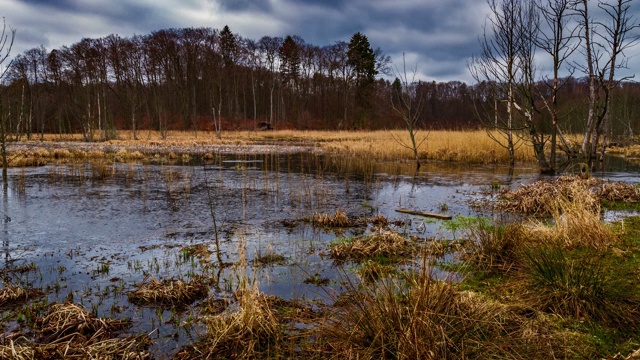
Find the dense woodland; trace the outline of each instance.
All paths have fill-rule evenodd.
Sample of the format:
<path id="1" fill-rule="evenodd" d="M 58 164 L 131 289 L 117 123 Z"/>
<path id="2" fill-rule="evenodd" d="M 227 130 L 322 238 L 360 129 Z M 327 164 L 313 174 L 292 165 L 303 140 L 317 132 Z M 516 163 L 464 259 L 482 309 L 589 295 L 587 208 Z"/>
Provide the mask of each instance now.
<path id="1" fill-rule="evenodd" d="M 33 48 L 15 57 L 4 79 L 2 110 L 8 122 L 8 132 L 15 137 L 31 137 L 43 133 L 84 133 L 86 140 L 100 140 L 95 134 L 108 138 L 113 136 L 116 129 L 140 130 L 145 129 L 203 131 L 245 129 L 257 129 L 262 121 L 278 129 L 384 129 L 404 127 L 404 122 L 394 108 L 392 100 L 401 85 L 398 80 L 392 81 L 398 68 L 381 49 L 373 49 L 365 35 L 356 32 L 348 43 L 339 41 L 327 46 L 310 45 L 298 36 L 276 37 L 266 36 L 256 41 L 233 33 L 226 25 L 222 30 L 207 28 L 166 29 L 128 38 L 112 35 L 97 39 L 86 38 L 60 49 Z M 419 81 L 414 85 L 414 101 L 419 102 L 419 126 L 432 129 L 476 129 L 482 126 L 478 112 L 494 106 L 492 82 L 483 81 L 471 85 L 457 81 L 442 83 Z M 613 121 L 611 131 L 613 135 L 631 136 L 640 131 L 640 85 L 626 80 L 617 86 L 615 100 L 611 107 Z M 583 132 L 589 88 L 587 78 L 569 77 L 559 92 L 559 115 L 566 133 Z M 533 114 L 544 132 L 547 113 L 540 111 Z M 536 85 L 542 93 L 550 91 L 549 84 L 541 80 Z"/>

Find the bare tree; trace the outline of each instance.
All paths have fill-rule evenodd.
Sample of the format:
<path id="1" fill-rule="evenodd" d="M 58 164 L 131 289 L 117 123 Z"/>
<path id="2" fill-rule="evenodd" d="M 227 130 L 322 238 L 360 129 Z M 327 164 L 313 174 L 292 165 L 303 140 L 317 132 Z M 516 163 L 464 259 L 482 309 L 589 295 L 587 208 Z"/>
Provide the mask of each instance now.
<path id="1" fill-rule="evenodd" d="M 546 3 L 537 3 L 545 26 L 541 28 L 536 39 L 537 46 L 552 57 L 552 79 L 546 79 L 545 83 L 548 87 L 549 92 L 547 96 L 540 91 L 539 95 L 551 117 L 551 134 L 550 167 L 555 170 L 557 157 L 556 152 L 558 134 L 562 141 L 566 152 L 572 157 L 572 149 L 563 136 L 558 123 L 559 119 L 558 93 L 566 83 L 568 76 L 562 82 L 559 75 L 564 62 L 577 50 L 579 44 L 576 40 L 576 32 L 580 29 L 576 26 L 571 26 L 569 21 L 572 15 L 572 6 L 573 0 L 551 0 Z M 570 74 L 572 74 L 572 68 L 570 68 Z"/>
<path id="2" fill-rule="evenodd" d="M 391 101 L 392 107 L 400 116 L 409 134 L 410 143 L 408 143 L 401 138 L 392 134 L 393 139 L 402 146 L 412 151 L 416 165 L 416 172 L 419 172 L 421 166 L 419 154 L 419 149 L 429 136 L 427 132 L 421 139 L 417 139 L 420 128 L 420 122 L 422 110 L 424 105 L 422 96 L 418 96 L 416 78 L 417 66 L 411 72 L 411 80 L 407 73 L 405 57 L 403 53 L 403 66 L 402 70 L 396 69 L 397 76 L 392 86 L 392 92 Z"/>
<path id="3" fill-rule="evenodd" d="M 620 82 L 629 78 L 616 79 L 616 70 L 626 67 L 627 60 L 623 52 L 638 43 L 640 37 L 636 32 L 640 25 L 637 21 L 629 12 L 633 0 L 617 0 L 614 5 L 599 1 L 598 7 L 603 10 L 609 22 L 601 21 L 595 22 L 589 14 L 588 0 L 581 0 L 578 10 L 583 28 L 584 51 L 587 58 L 587 65 L 577 66 L 589 76 L 589 110 L 582 147 L 582 151 L 590 162 L 595 156 L 600 137 L 604 136 L 602 147 L 602 153 L 606 146 L 607 132 L 610 122 L 610 109 L 614 90 Z"/>
<path id="4" fill-rule="evenodd" d="M 515 132 L 522 129 L 522 125 L 516 124 L 514 104 L 516 103 L 517 82 L 521 74 L 520 59 L 521 41 L 523 37 L 521 33 L 522 28 L 518 22 L 522 4 L 517 0 L 487 0 L 491 13 L 480 40 L 481 52 L 479 56 L 475 57 L 469 65 L 469 69 L 474 79 L 479 82 L 485 81 L 493 85 L 492 92 L 494 103 L 493 109 L 484 109 L 478 114 L 488 130 L 489 137 L 507 150 L 509 154 L 511 168 L 515 163 L 515 150 L 521 142 L 515 137 Z M 499 111 L 498 103 L 505 105 L 505 112 Z"/>
<path id="5" fill-rule="evenodd" d="M 9 58 L 14 41 L 16 32 L 16 30 L 11 28 L 7 28 L 6 21 L 3 17 L 3 27 L 0 33 L 0 85 L 3 85 L 3 81 L 4 77 L 11 65 L 12 61 L 10 61 L 3 69 L 2 64 L 6 62 Z M 7 160 L 6 144 L 7 132 L 7 121 L 2 108 L 2 99 L 4 94 L 0 94 L 0 120 L 0 150 L 2 158 L 2 170 L 3 186 L 6 191 L 8 183 L 7 174 L 7 169 L 8 165 Z M 5 89 L 4 85 L 2 88 Z"/>

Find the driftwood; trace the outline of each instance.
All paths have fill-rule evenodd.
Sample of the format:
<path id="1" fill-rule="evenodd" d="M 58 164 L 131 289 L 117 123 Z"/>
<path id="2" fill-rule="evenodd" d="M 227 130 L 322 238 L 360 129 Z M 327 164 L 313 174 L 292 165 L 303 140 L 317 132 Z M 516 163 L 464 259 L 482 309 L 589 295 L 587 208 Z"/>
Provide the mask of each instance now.
<path id="1" fill-rule="evenodd" d="M 415 211 L 406 209 L 397 209 L 394 211 L 398 212 L 403 213 L 420 216 L 427 217 L 435 218 L 445 220 L 451 220 L 452 216 L 448 215 L 432 213 L 419 211 Z"/>

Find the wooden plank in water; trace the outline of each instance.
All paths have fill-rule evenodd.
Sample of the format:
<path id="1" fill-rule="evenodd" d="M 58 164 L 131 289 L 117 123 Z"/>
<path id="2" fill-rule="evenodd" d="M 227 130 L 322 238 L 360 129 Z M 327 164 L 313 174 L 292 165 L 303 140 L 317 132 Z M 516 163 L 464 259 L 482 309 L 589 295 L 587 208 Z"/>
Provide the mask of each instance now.
<path id="1" fill-rule="evenodd" d="M 403 213 L 420 216 L 427 217 L 435 218 L 445 220 L 451 220 L 452 216 L 448 215 L 433 213 L 418 211 L 411 210 L 407 209 L 397 209 L 394 211 L 398 212 Z"/>

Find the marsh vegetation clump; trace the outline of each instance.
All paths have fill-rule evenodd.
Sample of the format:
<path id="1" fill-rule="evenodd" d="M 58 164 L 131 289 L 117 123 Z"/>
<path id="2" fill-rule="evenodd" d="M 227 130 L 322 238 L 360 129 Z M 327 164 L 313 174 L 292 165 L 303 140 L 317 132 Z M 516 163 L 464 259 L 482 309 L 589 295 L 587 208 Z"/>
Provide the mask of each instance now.
<path id="1" fill-rule="evenodd" d="M 273 251 L 268 251 L 258 256 L 253 260 L 253 264 L 256 266 L 281 265 L 287 264 L 287 258 L 280 254 L 278 254 Z"/>
<path id="2" fill-rule="evenodd" d="M 35 319 L 33 331 L 30 335 L 31 339 L 25 336 L 0 338 L 0 358 L 7 359 L 133 359 L 150 359 L 151 355 L 147 350 L 152 342 L 147 335 L 132 335 L 123 338 L 118 334 L 130 325 L 130 320 L 117 320 L 98 318 L 76 305 L 69 303 L 57 303 L 49 306 L 46 314 Z"/>
<path id="3" fill-rule="evenodd" d="M 129 301 L 137 305 L 155 305 L 163 307 L 172 307 L 177 308 L 186 306 L 192 303 L 196 300 L 206 297 L 209 290 L 208 283 L 202 277 L 194 277 L 191 281 L 187 282 L 180 280 L 166 279 L 160 282 L 150 275 L 147 275 L 142 282 L 138 285 L 137 289 L 128 294 Z"/>
<path id="4" fill-rule="evenodd" d="M 311 219 L 312 224 L 316 226 L 325 227 L 349 227 L 353 225 L 352 221 L 348 217 L 345 212 L 340 209 L 338 209 L 333 215 L 327 214 L 314 213 Z"/>
<path id="5" fill-rule="evenodd" d="M 181 248 L 181 256 L 186 260 L 192 257 L 196 257 L 202 261 L 209 261 L 212 253 L 213 253 L 206 244 L 194 244 L 196 245 L 185 246 Z"/>
<path id="6" fill-rule="evenodd" d="M 213 358 L 267 358 L 266 354 L 277 354 L 279 349 L 282 345 L 283 335 L 283 329 L 267 297 L 255 287 L 238 290 L 235 294 L 237 305 L 235 309 L 229 309 L 217 315 L 208 317 L 204 319 L 207 330 L 207 336 L 202 340 L 181 350 L 174 359 Z"/>
<path id="7" fill-rule="evenodd" d="M 362 285 L 353 285 L 352 289 L 357 295 L 352 296 L 352 300 L 342 300 L 340 306 L 334 307 L 327 322 L 320 328 L 321 340 L 330 349 L 333 356 L 351 359 L 362 358 L 425 359 L 463 358 L 499 358 L 508 354 L 525 357 L 554 353 L 553 341 L 534 343 L 534 338 L 546 330 L 541 327 L 528 333 L 519 332 L 520 326 L 528 320 L 508 307 L 477 293 L 459 290 L 454 284 L 434 279 L 428 268 L 417 273 L 405 273 Z"/>
<path id="8" fill-rule="evenodd" d="M 515 285 L 522 298 L 531 306 L 540 310 L 565 317 L 572 317 L 577 320 L 589 320 L 626 330 L 636 330 L 640 321 L 640 299 L 614 270 L 606 267 L 604 262 L 594 253 L 587 253 L 582 256 L 571 256 L 560 247 L 549 247 L 543 246 L 524 250 L 524 264 L 521 280 L 516 281 Z"/>
<path id="9" fill-rule="evenodd" d="M 33 295 L 33 291 L 30 291 L 22 287 L 15 285 L 11 285 L 5 284 L 4 288 L 0 289 L 0 308 L 13 305 L 17 303 L 25 301 L 32 295 Z"/>
<path id="10" fill-rule="evenodd" d="M 419 247 L 417 243 L 393 231 L 387 230 L 380 230 L 365 236 L 359 237 L 350 237 L 339 239 L 330 244 L 329 254 L 332 259 L 340 261 L 352 260 L 359 262 L 369 259 L 377 259 L 383 261 L 390 261 L 395 262 L 404 260 L 411 261 L 416 250 Z"/>
<path id="11" fill-rule="evenodd" d="M 531 184 L 522 185 L 519 189 L 512 191 L 508 191 L 501 194 L 497 207 L 501 210 L 515 212 L 537 216 L 547 216 L 552 214 L 557 207 L 557 200 L 564 197 L 570 201 L 581 201 L 581 205 L 596 210 L 599 205 L 598 198 L 589 189 L 597 184 L 597 179 L 582 179 L 576 176 L 562 176 L 553 181 L 542 180 Z"/>
<path id="12" fill-rule="evenodd" d="M 619 182 L 606 182 L 599 187 L 596 192 L 597 195 L 601 200 L 605 200 L 611 202 L 615 202 L 636 203 L 640 202 L 640 188 L 636 186 L 627 183 Z"/>

